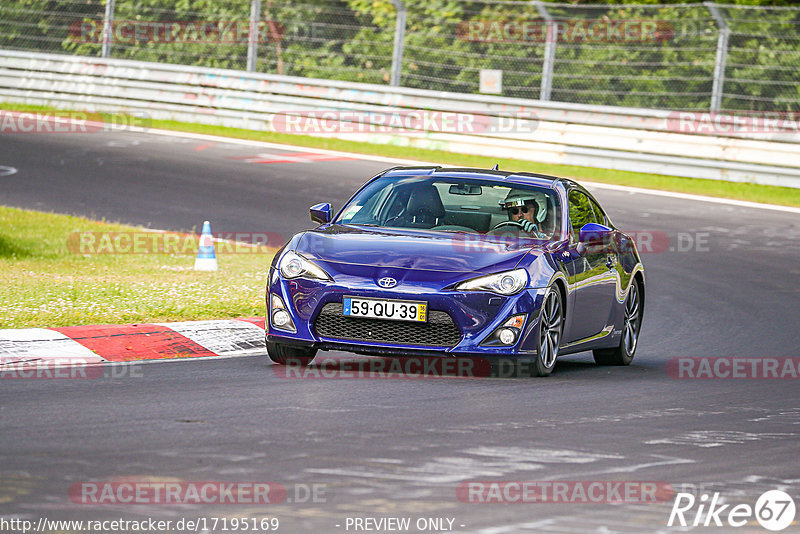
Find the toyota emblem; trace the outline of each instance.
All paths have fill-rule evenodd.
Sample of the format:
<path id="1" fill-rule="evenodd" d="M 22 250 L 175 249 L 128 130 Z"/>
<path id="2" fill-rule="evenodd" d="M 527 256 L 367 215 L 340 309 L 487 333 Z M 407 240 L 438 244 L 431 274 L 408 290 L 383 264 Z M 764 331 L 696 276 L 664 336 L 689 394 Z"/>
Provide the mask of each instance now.
<path id="1" fill-rule="evenodd" d="M 381 287 L 385 288 L 389 288 L 393 287 L 397 284 L 397 280 L 393 278 L 389 277 L 385 277 L 378 280 L 378 285 Z"/>

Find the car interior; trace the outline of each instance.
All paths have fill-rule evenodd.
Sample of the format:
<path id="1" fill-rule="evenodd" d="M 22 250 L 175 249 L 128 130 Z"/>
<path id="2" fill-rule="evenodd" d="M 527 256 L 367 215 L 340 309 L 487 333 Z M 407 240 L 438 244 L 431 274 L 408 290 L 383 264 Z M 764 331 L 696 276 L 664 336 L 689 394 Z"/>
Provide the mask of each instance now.
<path id="1" fill-rule="evenodd" d="M 373 195 L 350 221 L 354 224 L 368 224 L 386 227 L 426 229 L 439 231 L 496 234 L 518 233 L 518 229 L 508 225 L 493 231 L 498 224 L 509 221 L 508 213 L 502 206 L 502 202 L 512 188 L 501 186 L 483 186 L 470 183 L 413 181 L 394 184 Z M 558 230 L 558 213 L 554 195 L 542 192 L 537 200 L 537 226 L 547 239 L 551 238 Z"/>

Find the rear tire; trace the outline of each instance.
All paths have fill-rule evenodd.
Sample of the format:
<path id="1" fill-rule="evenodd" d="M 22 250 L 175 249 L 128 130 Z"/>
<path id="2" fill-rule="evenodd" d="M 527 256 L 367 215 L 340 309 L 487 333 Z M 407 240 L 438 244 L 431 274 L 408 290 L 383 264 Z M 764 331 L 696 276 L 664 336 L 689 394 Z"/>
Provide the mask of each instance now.
<path id="1" fill-rule="evenodd" d="M 537 356 L 531 368 L 531 375 L 541 377 L 550 375 L 554 369 L 558 355 L 564 321 L 562 297 L 558 287 L 552 286 L 545 293 L 539 318 L 539 331 L 537 349 Z"/>
<path id="2" fill-rule="evenodd" d="M 294 347 L 268 341 L 266 345 L 269 358 L 275 363 L 281 365 L 289 365 L 305 367 L 309 365 L 313 360 L 318 350 L 313 348 Z"/>
<path id="3" fill-rule="evenodd" d="M 638 343 L 643 309 L 640 283 L 635 279 L 630 287 L 625 303 L 625 308 L 623 324 L 623 330 L 619 346 L 614 348 L 593 350 L 593 355 L 597 365 L 613 365 L 617 366 L 630 365 L 634 357 Z"/>

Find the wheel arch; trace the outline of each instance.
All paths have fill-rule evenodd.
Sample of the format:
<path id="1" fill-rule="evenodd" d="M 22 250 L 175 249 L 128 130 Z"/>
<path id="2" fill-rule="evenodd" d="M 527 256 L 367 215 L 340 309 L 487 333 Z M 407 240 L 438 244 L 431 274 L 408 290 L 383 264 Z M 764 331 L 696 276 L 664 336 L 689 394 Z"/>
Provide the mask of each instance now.
<path id="1" fill-rule="evenodd" d="M 560 294 L 562 303 L 562 316 L 565 320 L 567 316 L 567 305 L 568 307 L 567 298 L 567 293 L 565 281 L 560 277 L 554 278 L 553 284 L 558 290 Z"/>
<path id="2" fill-rule="evenodd" d="M 640 270 L 638 270 L 633 277 L 633 282 L 638 282 L 639 289 L 640 295 L 640 300 L 641 312 L 640 321 L 644 314 L 646 295 L 646 291 L 643 272 Z"/>

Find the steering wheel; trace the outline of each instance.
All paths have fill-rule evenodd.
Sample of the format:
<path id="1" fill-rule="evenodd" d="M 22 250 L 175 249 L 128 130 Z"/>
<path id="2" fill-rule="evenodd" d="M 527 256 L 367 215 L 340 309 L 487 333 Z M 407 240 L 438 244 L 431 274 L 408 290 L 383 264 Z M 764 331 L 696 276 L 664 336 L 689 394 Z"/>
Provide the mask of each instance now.
<path id="1" fill-rule="evenodd" d="M 528 224 L 532 225 L 532 230 L 525 227 L 529 225 L 524 225 L 519 221 L 510 221 L 504 221 L 498 224 L 491 230 L 488 233 L 492 234 L 505 226 L 512 226 L 516 227 L 535 238 L 540 239 L 546 236 L 540 232 L 538 227 L 536 224 L 530 223 Z"/>
<path id="2" fill-rule="evenodd" d="M 394 216 L 388 218 L 383 222 L 381 226 L 389 226 L 389 223 L 397 220 L 401 218 L 404 214 L 404 212 L 402 212 Z"/>
<path id="3" fill-rule="evenodd" d="M 504 226 L 507 226 L 512 225 L 517 227 L 523 230 L 524 232 L 524 228 L 521 223 L 517 221 L 513 221 L 509 220 L 510 221 L 505 221 L 501 222 L 494 227 L 491 231 L 494 231 Z"/>

